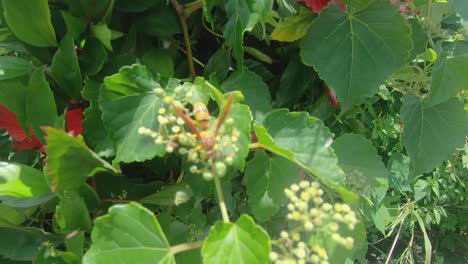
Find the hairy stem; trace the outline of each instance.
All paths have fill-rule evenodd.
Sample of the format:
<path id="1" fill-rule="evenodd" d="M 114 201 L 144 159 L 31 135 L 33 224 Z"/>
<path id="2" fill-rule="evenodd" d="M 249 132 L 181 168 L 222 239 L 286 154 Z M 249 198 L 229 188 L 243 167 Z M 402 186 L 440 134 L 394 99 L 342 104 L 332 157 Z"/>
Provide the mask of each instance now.
<path id="1" fill-rule="evenodd" d="M 224 222 L 230 222 L 225 202 L 221 184 L 219 177 L 215 175 L 214 178 L 215 185 L 217 193 L 219 204 L 222 216 Z M 214 168 L 213 170 L 213 175 L 214 173 Z"/>
<path id="2" fill-rule="evenodd" d="M 170 248 L 170 252 L 173 256 L 174 255 L 180 252 L 187 251 L 193 249 L 202 247 L 204 242 L 202 241 L 195 241 L 197 242 L 187 243 L 173 246 Z"/>
<path id="3" fill-rule="evenodd" d="M 196 76 L 192 54 L 191 46 L 190 42 L 190 38 L 186 21 L 186 17 L 184 9 L 184 6 L 180 4 L 177 0 L 171 0 L 171 2 L 174 7 L 175 8 L 180 20 L 184 37 L 185 46 L 187 54 L 187 58 L 189 70 L 189 74 L 191 78 L 195 78 Z"/>

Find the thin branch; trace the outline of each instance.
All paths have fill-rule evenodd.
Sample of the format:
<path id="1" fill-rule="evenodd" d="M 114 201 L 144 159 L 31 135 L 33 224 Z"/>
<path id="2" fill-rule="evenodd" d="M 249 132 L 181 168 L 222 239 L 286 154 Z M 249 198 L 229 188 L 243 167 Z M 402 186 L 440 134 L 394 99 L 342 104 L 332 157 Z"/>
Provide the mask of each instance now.
<path id="1" fill-rule="evenodd" d="M 204 241 L 195 241 L 197 242 L 187 243 L 173 246 L 170 248 L 170 252 L 173 256 L 174 255 L 180 252 L 191 250 L 197 248 L 199 248 L 203 246 Z"/>
<path id="2" fill-rule="evenodd" d="M 177 0 L 172 0 L 170 1 L 174 8 L 175 8 L 180 20 L 184 37 L 185 46 L 187 53 L 187 58 L 189 70 L 189 74 L 191 78 L 195 78 L 196 74 L 193 61 L 191 46 L 190 42 L 190 38 L 186 21 L 186 16 L 184 10 L 184 6 L 180 4 Z"/>

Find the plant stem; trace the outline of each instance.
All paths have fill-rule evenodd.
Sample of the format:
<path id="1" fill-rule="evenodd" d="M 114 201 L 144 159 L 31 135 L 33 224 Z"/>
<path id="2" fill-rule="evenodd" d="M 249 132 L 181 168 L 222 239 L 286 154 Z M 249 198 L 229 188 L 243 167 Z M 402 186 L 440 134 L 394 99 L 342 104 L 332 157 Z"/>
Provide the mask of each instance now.
<path id="1" fill-rule="evenodd" d="M 180 244 L 181 245 L 172 246 L 170 249 L 170 253 L 174 255 L 180 252 L 187 251 L 192 249 L 199 248 L 203 246 L 204 241 L 196 241 L 196 242 Z"/>
<path id="2" fill-rule="evenodd" d="M 171 2 L 174 7 L 175 8 L 180 20 L 184 37 L 185 46 L 187 53 L 187 58 L 189 70 L 189 75 L 191 78 L 195 78 L 196 76 L 192 54 L 191 46 L 190 42 L 190 38 L 186 21 L 186 16 L 184 10 L 184 6 L 180 4 L 177 0 L 171 0 Z"/>
<path id="3" fill-rule="evenodd" d="M 227 211 L 226 205 L 224 199 L 224 197 L 221 184 L 219 177 L 215 175 L 214 178 L 215 185 L 219 202 L 219 204 L 222 216 L 224 222 L 230 222 L 229 217 Z"/>
<path id="4" fill-rule="evenodd" d="M 101 199 L 102 202 L 120 203 L 128 203 L 133 202 L 133 200 L 123 199 L 116 199 L 108 198 L 106 199 Z"/>
<path id="5" fill-rule="evenodd" d="M 204 2 L 201 0 L 196 0 L 196 1 L 188 3 L 184 5 L 184 13 L 186 18 L 188 18 L 192 13 L 201 8 L 204 6 Z"/>
<path id="6" fill-rule="evenodd" d="M 404 219 L 400 224 L 400 226 L 398 232 L 395 237 L 394 242 L 393 240 L 392 246 L 389 253 L 387 258 L 385 264 L 388 264 L 390 260 L 394 250 L 397 242 L 400 235 L 401 231 L 404 221 Z"/>

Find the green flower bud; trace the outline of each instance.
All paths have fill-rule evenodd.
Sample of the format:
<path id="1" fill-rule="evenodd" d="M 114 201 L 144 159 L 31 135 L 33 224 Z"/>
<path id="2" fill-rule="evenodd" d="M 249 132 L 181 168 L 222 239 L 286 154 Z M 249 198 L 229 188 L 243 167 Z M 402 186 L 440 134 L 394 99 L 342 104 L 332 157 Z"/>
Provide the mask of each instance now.
<path id="1" fill-rule="evenodd" d="M 220 161 L 217 161 L 214 166 L 215 166 L 215 171 L 216 175 L 220 177 L 224 177 L 226 173 L 227 169 L 227 167 L 225 163 Z"/>
<path id="2" fill-rule="evenodd" d="M 157 88 L 153 89 L 153 91 L 156 95 L 157 96 L 161 98 L 163 98 L 166 94 L 164 89 L 160 88 Z"/>
<path id="3" fill-rule="evenodd" d="M 202 176 L 203 176 L 204 180 L 209 181 L 211 181 L 213 178 L 213 174 L 211 172 L 205 171 Z"/>

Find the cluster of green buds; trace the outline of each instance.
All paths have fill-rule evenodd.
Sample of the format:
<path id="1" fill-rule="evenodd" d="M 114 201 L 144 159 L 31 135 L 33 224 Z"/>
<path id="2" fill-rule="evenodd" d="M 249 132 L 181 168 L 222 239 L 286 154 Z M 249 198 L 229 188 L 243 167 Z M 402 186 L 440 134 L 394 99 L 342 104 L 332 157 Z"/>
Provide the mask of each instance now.
<path id="1" fill-rule="evenodd" d="M 352 249 L 355 241 L 352 237 L 340 235 L 340 231 L 346 229 L 353 230 L 358 222 L 356 214 L 347 204 L 341 203 L 332 204 L 324 201 L 323 197 L 324 191 L 320 188 L 320 184 L 316 182 L 303 181 L 298 184 L 291 185 L 289 189 L 285 189 L 285 194 L 290 202 L 287 206 L 288 210 L 287 218 L 292 222 L 293 229 L 288 232 L 283 230 L 280 234 L 280 238 L 274 242 L 277 250 L 270 253 L 270 258 L 273 262 L 278 264 L 295 263 L 299 264 L 312 263 L 329 264 L 328 256 L 327 252 L 317 241 L 331 240 L 347 249 Z M 304 241 L 308 241 L 310 245 L 308 246 Z"/>
<path id="2" fill-rule="evenodd" d="M 167 153 L 176 153 L 186 156 L 188 161 L 192 164 L 188 170 L 192 173 L 202 175 L 205 180 L 211 180 L 215 177 L 222 177 L 226 175 L 227 167 L 233 164 L 236 153 L 239 149 L 237 145 L 240 134 L 239 130 L 234 127 L 234 119 L 228 118 L 221 124 L 218 132 L 215 136 L 215 129 L 218 119 L 211 116 L 203 103 L 197 103 L 190 108 L 195 108 L 197 104 L 201 107 L 203 111 L 196 112 L 197 109 L 189 110 L 189 102 L 192 95 L 190 92 L 185 91 L 184 86 L 175 87 L 173 94 L 168 95 L 165 90 L 158 88 L 154 89 L 155 94 L 162 99 L 163 103 L 159 109 L 157 118 L 159 125 L 159 131 L 154 131 L 145 127 L 140 127 L 137 133 L 154 138 L 155 145 L 163 145 Z M 209 123 L 203 127 L 198 119 L 200 115 Z M 183 115 L 190 121 L 185 120 L 180 116 Z M 180 109 L 179 114 L 174 108 Z"/>

